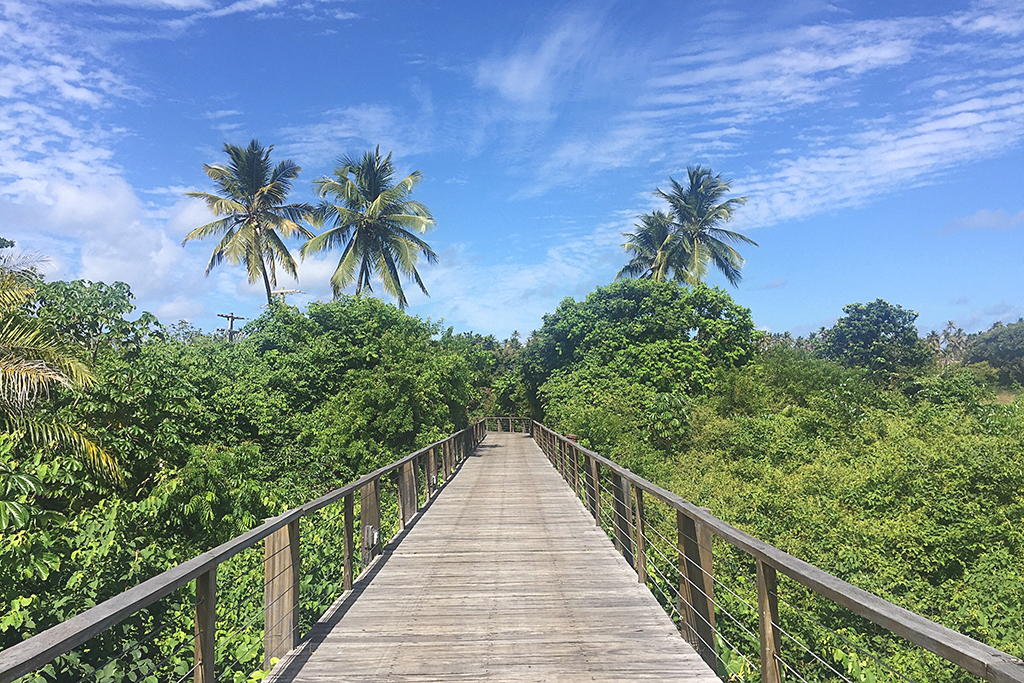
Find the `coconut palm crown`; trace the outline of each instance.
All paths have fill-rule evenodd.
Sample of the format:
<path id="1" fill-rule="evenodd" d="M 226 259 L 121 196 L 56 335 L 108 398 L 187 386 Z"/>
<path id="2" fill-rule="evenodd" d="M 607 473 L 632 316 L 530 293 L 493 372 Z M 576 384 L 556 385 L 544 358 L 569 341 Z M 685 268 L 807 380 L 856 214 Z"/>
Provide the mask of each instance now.
<path id="1" fill-rule="evenodd" d="M 722 200 L 730 189 L 730 181 L 723 179 L 720 174 L 713 175 L 711 169 L 699 166 L 687 167 L 688 182 L 685 186 L 670 178 L 671 187 L 668 192 L 657 189 L 654 194 L 668 202 L 674 229 L 683 243 L 682 252 L 686 255 L 685 270 L 687 274 L 686 280 L 692 284 L 698 283 L 706 277 L 710 262 L 723 273 L 734 287 L 742 280 L 741 270 L 745 261 L 729 243 L 743 243 L 758 246 L 756 242 L 742 234 L 724 229 L 722 225 L 732 219 L 736 208 L 746 203 L 747 197 L 738 197 Z"/>
<path id="2" fill-rule="evenodd" d="M 303 258 L 313 253 L 337 248 L 343 250 L 338 265 L 330 280 L 335 297 L 354 282 L 356 296 L 360 295 L 364 287 L 371 292 L 371 275 L 379 278 L 385 291 L 396 299 L 399 307 L 404 309 L 408 304 L 401 282 L 402 275 L 413 279 L 423 293 L 429 295 L 417 269 L 420 257 L 425 257 L 428 263 L 437 263 L 437 255 L 420 236 L 434 227 L 435 222 L 427 207 L 409 197 L 423 178 L 419 170 L 396 182 L 391 152 L 382 157 L 378 147 L 358 159 L 347 156 L 340 159 L 332 177 L 323 177 L 314 181 L 314 189 L 322 200 L 316 208 L 315 223 L 333 226 L 303 245 L 300 251 Z"/>
<path id="3" fill-rule="evenodd" d="M 262 279 L 265 286 L 268 304 L 272 303 L 272 287 L 277 285 L 276 270 L 278 264 L 293 278 L 297 278 L 296 264 L 283 240 L 297 236 L 310 238 L 314 235 L 300 223 L 311 218 L 312 207 L 303 203 L 285 204 L 291 186 L 301 169 L 289 159 L 272 166 L 270 156 L 273 144 L 265 148 L 254 138 L 246 148 L 225 143 L 224 151 L 229 157 L 229 164 L 204 164 L 204 172 L 216 183 L 219 193 L 189 192 L 185 195 L 203 200 L 211 212 L 221 218 L 190 231 L 181 243 L 214 235 L 223 235 L 216 247 L 206 269 L 207 276 L 215 266 L 225 261 L 231 264 L 243 263 L 247 268 L 249 283 Z"/>
<path id="4" fill-rule="evenodd" d="M 687 282 L 685 243 L 674 228 L 671 217 L 661 211 L 655 211 L 650 214 L 641 215 L 634 233 L 621 233 L 627 240 L 622 246 L 624 250 L 632 253 L 632 258 L 617 274 L 616 279 L 631 278 L 652 279 L 656 281 L 664 281 L 670 277 L 678 282 Z"/>

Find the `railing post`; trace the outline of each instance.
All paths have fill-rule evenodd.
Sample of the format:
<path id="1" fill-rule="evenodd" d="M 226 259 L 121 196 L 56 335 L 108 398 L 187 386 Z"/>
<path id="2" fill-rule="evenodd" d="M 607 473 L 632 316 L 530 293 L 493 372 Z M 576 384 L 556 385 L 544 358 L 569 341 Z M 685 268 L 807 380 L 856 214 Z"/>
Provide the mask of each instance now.
<path id="1" fill-rule="evenodd" d="M 585 482 L 587 502 L 588 509 L 599 525 L 599 513 L 598 491 L 597 468 L 598 464 L 595 458 L 585 454 L 584 458 L 585 476 Z"/>
<path id="2" fill-rule="evenodd" d="M 779 620 L 777 598 L 777 576 L 774 568 L 757 559 L 757 583 L 759 615 L 760 665 L 762 683 L 782 683 L 778 658 L 780 651 L 780 634 L 778 624 Z"/>
<path id="3" fill-rule="evenodd" d="M 300 562 L 299 549 L 299 520 L 295 520 L 267 537 L 265 543 L 264 648 L 264 669 L 272 668 L 271 659 L 282 657 L 296 646 L 298 639 Z"/>
<path id="4" fill-rule="evenodd" d="M 679 611 L 684 623 L 683 635 L 713 671 L 719 671 L 715 646 L 715 617 L 713 603 L 713 560 L 711 550 L 711 536 L 687 514 L 677 509 L 677 547 L 679 567 L 679 590 L 680 600 Z"/>
<path id="5" fill-rule="evenodd" d="M 601 508 L 602 510 L 601 497 L 600 466 L 597 460 L 592 457 L 591 465 L 592 477 L 594 484 L 594 492 L 595 496 L 594 507 L 595 524 L 601 527 Z"/>
<path id="6" fill-rule="evenodd" d="M 636 555 L 635 560 L 635 567 L 638 577 L 638 582 L 645 585 L 647 580 L 646 555 L 646 546 L 644 534 L 644 513 L 643 490 L 638 487 L 633 487 L 635 501 L 635 514 L 634 519 Z"/>
<path id="7" fill-rule="evenodd" d="M 415 476 L 413 462 L 409 461 L 399 467 L 397 474 L 399 513 L 400 528 L 404 529 L 408 521 L 413 517 L 417 510 L 417 495 L 415 489 Z"/>
<path id="8" fill-rule="evenodd" d="M 568 449 L 571 454 L 572 464 L 573 490 L 578 498 L 580 495 L 579 456 L 579 451 L 575 444 L 572 444 Z"/>
<path id="9" fill-rule="evenodd" d="M 360 491 L 361 505 L 361 546 L 362 566 L 364 570 L 376 555 L 378 543 L 378 536 L 380 529 L 380 513 L 378 489 L 378 480 L 374 479 L 363 486 Z"/>
<path id="10" fill-rule="evenodd" d="M 354 494 L 348 493 L 344 498 L 343 504 L 344 514 L 344 534 L 343 557 L 343 590 L 347 591 L 351 590 L 353 581 L 354 522 Z"/>
<path id="11" fill-rule="evenodd" d="M 432 448 L 427 451 L 425 476 L 426 478 L 426 493 L 428 501 L 432 497 L 437 483 L 436 478 L 436 457 L 435 448 Z"/>
<path id="12" fill-rule="evenodd" d="M 632 506 L 630 502 L 630 483 L 619 473 L 613 472 L 612 481 L 614 504 L 614 539 L 616 548 L 631 566 L 634 564 L 634 558 L 631 538 L 632 534 Z"/>
<path id="13" fill-rule="evenodd" d="M 196 597 L 194 651 L 194 683 L 214 683 L 215 679 L 216 610 L 216 567 L 196 577 Z"/>

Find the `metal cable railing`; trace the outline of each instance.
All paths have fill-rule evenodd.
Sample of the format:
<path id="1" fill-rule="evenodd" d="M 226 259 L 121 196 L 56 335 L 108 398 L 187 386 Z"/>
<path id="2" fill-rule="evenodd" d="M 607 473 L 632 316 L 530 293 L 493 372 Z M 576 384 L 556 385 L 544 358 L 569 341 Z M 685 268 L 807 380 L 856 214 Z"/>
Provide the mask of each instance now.
<path id="1" fill-rule="evenodd" d="M 9 683 L 31 674 L 35 680 L 88 683 L 115 683 L 144 680 L 212 682 L 249 679 L 292 651 L 311 622 L 302 620 L 306 601 L 302 600 L 302 553 L 315 555 L 319 601 L 335 603 L 339 586 L 343 596 L 383 551 L 378 539 L 393 539 L 457 470 L 487 432 L 483 420 L 357 479 L 353 482 L 273 518 L 218 547 L 158 575 L 85 612 L 0 652 L 0 683 Z M 242 604 L 228 605 L 217 596 L 218 568 L 224 579 L 247 587 L 252 599 Z M 341 562 L 322 548 L 337 542 L 302 546 L 301 536 L 322 533 L 341 539 Z M 143 617 L 145 632 L 109 647 L 137 614 Z M 193 586 L 196 600 L 169 605 L 169 596 Z M 160 605 L 167 614 L 164 622 L 149 625 L 148 611 Z M 262 558 L 246 551 L 264 545 Z M 259 609 L 245 609 L 259 600 Z M 88 663 L 100 658 L 99 667 Z"/>
<path id="2" fill-rule="evenodd" d="M 958 672 L 950 680 L 984 680 L 996 683 L 1024 683 L 1024 664 L 1021 660 L 935 623 L 836 578 L 729 525 L 696 506 L 535 421 L 529 431 L 550 462 L 637 572 L 639 581 L 647 584 L 686 638 L 695 644 L 708 665 L 725 680 L 756 680 L 760 683 L 835 680 L 847 683 L 888 680 L 915 683 L 908 673 L 845 634 L 826 626 L 810 612 L 779 596 L 780 579 L 793 580 L 800 591 L 860 615 L 876 630 L 908 641 L 956 666 Z M 840 666 L 840 647 L 834 650 L 835 665 L 813 647 L 815 638 L 823 643 L 833 639 L 875 665 L 878 673 L 864 673 L 862 665 Z M 732 552 L 749 558 L 757 571 L 753 580 L 730 560 Z M 734 652 L 748 669 L 737 672 L 725 663 L 727 652 Z M 658 527 L 669 527 L 674 515 L 677 541 L 670 540 Z M 825 635 L 812 637 L 803 623 L 811 624 Z M 758 654 L 739 646 L 733 636 L 751 644 Z M 716 572 L 713 565 L 722 564 L 726 572 Z M 725 544 L 716 553 L 715 543 Z"/>

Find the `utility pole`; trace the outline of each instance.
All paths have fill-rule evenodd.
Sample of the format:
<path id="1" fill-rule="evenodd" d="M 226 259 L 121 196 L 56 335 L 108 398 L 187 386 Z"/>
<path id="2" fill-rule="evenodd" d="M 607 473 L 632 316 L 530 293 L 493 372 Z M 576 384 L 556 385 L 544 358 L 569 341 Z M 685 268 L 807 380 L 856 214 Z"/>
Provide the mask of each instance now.
<path id="1" fill-rule="evenodd" d="M 247 318 L 239 316 L 236 316 L 233 312 L 229 314 L 217 314 L 218 316 L 229 320 L 229 327 L 226 329 L 222 328 L 218 328 L 217 331 L 226 333 L 230 342 L 234 342 L 234 335 L 240 333 L 240 330 L 234 330 L 233 326 L 235 320 L 246 320 Z"/>
<path id="2" fill-rule="evenodd" d="M 282 302 L 286 302 L 286 296 L 289 294 L 296 294 L 305 293 L 301 290 L 293 289 L 280 289 L 272 291 L 272 296 L 280 296 Z"/>

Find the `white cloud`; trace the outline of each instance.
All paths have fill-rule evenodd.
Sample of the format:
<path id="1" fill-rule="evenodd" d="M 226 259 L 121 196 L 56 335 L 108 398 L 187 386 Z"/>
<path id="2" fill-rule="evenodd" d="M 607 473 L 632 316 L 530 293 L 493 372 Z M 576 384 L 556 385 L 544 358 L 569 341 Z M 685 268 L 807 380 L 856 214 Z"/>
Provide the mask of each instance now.
<path id="1" fill-rule="evenodd" d="M 993 210 L 983 209 L 971 215 L 959 218 L 949 223 L 946 227 L 946 231 L 971 230 L 1007 230 L 1024 226 L 1024 210 L 1013 215 L 1001 210 Z"/>
<path id="2" fill-rule="evenodd" d="M 546 113 L 547 108 L 555 97 L 558 82 L 574 71 L 593 52 L 600 25 L 598 18 L 590 14 L 574 12 L 564 16 L 557 25 L 537 42 L 528 41 L 521 45 L 509 56 L 488 58 L 482 61 L 477 68 L 476 82 L 479 87 L 495 89 L 506 100 L 539 113 Z"/>
<path id="3" fill-rule="evenodd" d="M 399 158 L 432 150 L 434 146 L 434 118 L 429 100 L 421 100 L 419 112 L 401 111 L 385 105 L 365 104 L 326 111 L 321 115 L 320 120 L 309 124 L 284 128 L 279 132 L 284 141 L 278 148 L 282 154 L 295 157 L 304 164 L 319 166 L 331 163 L 342 153 L 356 153 L 379 144 L 383 154 L 390 150 Z"/>

